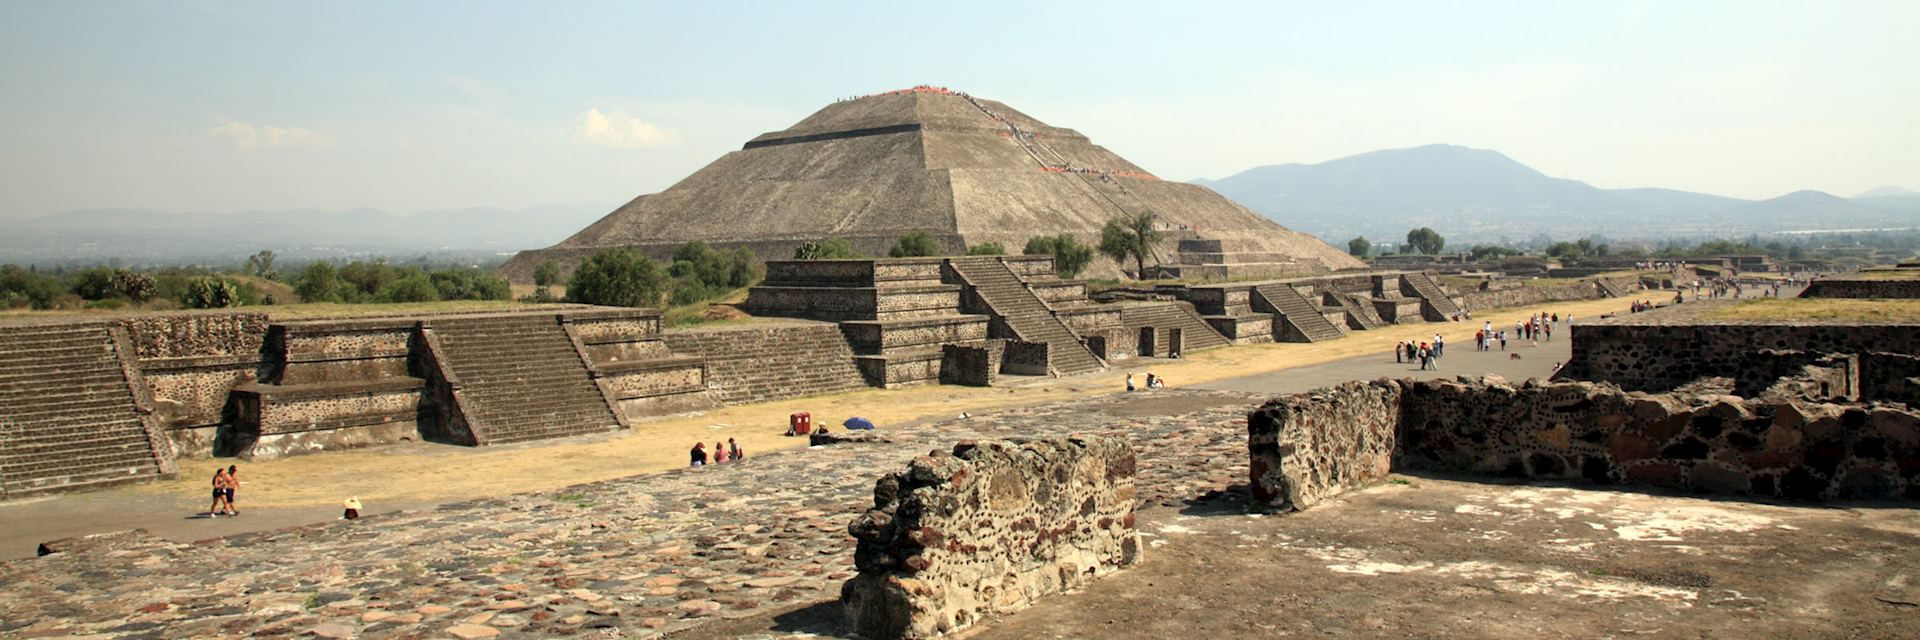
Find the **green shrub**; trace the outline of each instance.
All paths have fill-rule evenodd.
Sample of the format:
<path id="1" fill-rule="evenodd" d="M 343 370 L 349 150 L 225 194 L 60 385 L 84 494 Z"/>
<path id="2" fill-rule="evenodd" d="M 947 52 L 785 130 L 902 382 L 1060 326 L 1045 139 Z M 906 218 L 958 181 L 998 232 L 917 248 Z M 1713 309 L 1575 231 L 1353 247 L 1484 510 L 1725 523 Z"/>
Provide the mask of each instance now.
<path id="1" fill-rule="evenodd" d="M 1064 233 L 1056 236 L 1037 236 L 1029 239 L 1022 253 L 1028 255 L 1053 255 L 1056 273 L 1061 277 L 1070 279 L 1078 277 L 1091 262 L 1094 256 L 1094 247 L 1080 243 L 1073 235 Z"/>
<path id="2" fill-rule="evenodd" d="M 967 255 L 982 255 L 995 256 L 1006 255 L 1006 250 L 1002 244 L 995 242 L 988 242 L 970 246 L 967 251 Z"/>
<path id="3" fill-rule="evenodd" d="M 435 280 L 423 271 L 413 270 L 388 283 L 378 296 L 381 301 L 397 303 L 410 302 L 429 302 L 441 300 L 440 290 L 436 286 Z"/>
<path id="4" fill-rule="evenodd" d="M 567 300 L 583 303 L 612 306 L 641 307 L 658 305 L 671 283 L 656 263 L 630 248 L 607 248 L 589 257 L 573 274 L 568 284 Z"/>
<path id="5" fill-rule="evenodd" d="M 13 264 L 0 265 L 0 305 L 9 308 L 29 307 L 39 309 L 51 309 L 63 292 L 59 279 Z"/>
<path id="6" fill-rule="evenodd" d="M 897 258 L 908 257 L 924 257 L 938 255 L 940 250 L 937 242 L 932 235 L 925 231 L 913 231 L 900 238 L 889 250 L 889 256 Z"/>
<path id="7" fill-rule="evenodd" d="M 867 257 L 854 249 L 850 242 L 840 238 L 829 238 L 816 242 L 807 242 L 796 249 L 793 259 L 801 260 L 861 259 Z"/>
<path id="8" fill-rule="evenodd" d="M 241 295 L 239 289 L 231 282 L 223 278 L 215 277 L 202 277 L 190 281 L 181 302 L 184 307 L 198 309 L 227 308 L 241 305 Z"/>

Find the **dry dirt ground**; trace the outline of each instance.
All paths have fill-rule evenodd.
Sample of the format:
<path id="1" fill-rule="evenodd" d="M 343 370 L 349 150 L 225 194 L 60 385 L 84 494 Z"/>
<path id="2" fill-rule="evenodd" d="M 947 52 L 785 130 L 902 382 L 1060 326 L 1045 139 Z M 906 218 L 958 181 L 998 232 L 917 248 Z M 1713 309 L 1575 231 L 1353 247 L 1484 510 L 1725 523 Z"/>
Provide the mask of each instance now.
<path id="1" fill-rule="evenodd" d="M 974 638 L 1226 638 L 1259 637 L 1370 638 L 1917 638 L 1920 630 L 1920 511 L 1900 505 L 1874 504 L 1819 507 L 1541 485 L 1505 485 L 1464 478 L 1396 476 L 1393 481 L 1298 514 L 1246 516 L 1242 491 L 1232 491 L 1182 509 L 1155 508 L 1141 512 L 1149 551 L 1139 566 L 968 632 Z M 822 603 L 760 618 L 736 620 L 693 630 L 689 638 L 842 636 L 837 604 Z"/>

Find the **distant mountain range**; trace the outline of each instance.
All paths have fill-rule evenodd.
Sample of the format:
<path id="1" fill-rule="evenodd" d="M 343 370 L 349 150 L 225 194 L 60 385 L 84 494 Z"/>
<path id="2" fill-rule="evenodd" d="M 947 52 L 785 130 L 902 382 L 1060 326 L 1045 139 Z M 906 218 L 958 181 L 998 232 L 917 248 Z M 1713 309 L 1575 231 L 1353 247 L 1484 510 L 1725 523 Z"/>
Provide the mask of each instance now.
<path id="1" fill-rule="evenodd" d="M 1564 240 L 1595 233 L 1617 238 L 1702 237 L 1819 229 L 1920 228 L 1920 193 L 1897 187 L 1882 187 L 1848 199 L 1817 191 L 1796 191 L 1776 198 L 1755 201 L 1665 188 L 1601 189 L 1583 182 L 1547 176 L 1496 151 L 1449 145 L 1429 145 L 1413 148 L 1370 152 L 1315 164 L 1288 164 L 1257 167 L 1220 180 L 1195 180 L 1287 226 L 1339 243 L 1359 234 L 1379 240 L 1401 238 L 1410 228 L 1431 227 L 1450 239 L 1491 241 L 1504 237 L 1522 241 L 1541 233 Z"/>
<path id="2" fill-rule="evenodd" d="M 612 207 L 554 205 L 520 209 L 476 208 L 396 214 L 374 209 L 256 211 L 231 213 L 177 212 L 131 209 L 78 210 L 35 219 L 1 222 L 8 232 L 0 235 L 0 262 L 66 263 L 118 258 L 130 265 L 227 262 L 270 248 L 282 257 L 296 260 L 364 256 L 401 257 L 435 255 L 480 259 L 553 244 L 605 215 Z"/>

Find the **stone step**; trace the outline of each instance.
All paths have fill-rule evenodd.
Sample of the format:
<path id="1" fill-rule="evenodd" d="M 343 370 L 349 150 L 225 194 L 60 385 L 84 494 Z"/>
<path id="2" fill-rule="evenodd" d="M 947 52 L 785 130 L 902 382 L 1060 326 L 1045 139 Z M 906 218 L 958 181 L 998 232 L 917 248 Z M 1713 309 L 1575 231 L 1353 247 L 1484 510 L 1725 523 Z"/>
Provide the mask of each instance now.
<path id="1" fill-rule="evenodd" d="M 108 355 L 97 357 L 69 357 L 41 359 L 16 363 L 0 362 L 0 382 L 54 375 L 69 375 L 79 373 L 99 371 L 117 371 L 121 368 L 118 360 Z"/>
<path id="2" fill-rule="evenodd" d="M 26 458 L 41 454 L 64 455 L 74 451 L 100 452 L 125 448 L 136 448 L 144 452 L 150 452 L 151 445 L 144 432 L 109 432 L 87 439 L 64 438 L 42 439 L 9 438 L 5 443 L 5 451 L 0 457 L 11 458 Z"/>
<path id="3" fill-rule="evenodd" d="M 129 385 L 122 379 L 104 379 L 84 383 L 57 381 L 11 384 L 0 384 L 0 407 L 17 402 L 31 404 L 42 404 L 63 401 L 67 399 L 110 393 L 129 393 Z"/>
<path id="4" fill-rule="evenodd" d="M 16 480 L 25 479 L 31 484 L 40 479 L 41 486 L 68 484 L 54 479 L 62 477 L 77 478 L 98 477 L 104 475 L 158 475 L 158 466 L 150 452 L 130 452 L 110 453 L 96 456 L 82 454 L 78 452 L 57 457 L 18 461 L 8 460 L 1 462 L 6 470 L 10 487 Z"/>
<path id="5" fill-rule="evenodd" d="M 131 413 L 135 407 L 130 392 L 117 399 L 104 397 L 80 400 L 53 406 L 33 405 L 14 407 L 5 407 L 8 422 L 18 424 L 30 422 L 38 418 L 67 414 L 84 415 L 102 414 L 118 410 Z"/>
<path id="6" fill-rule="evenodd" d="M 13 326 L 0 329 L 0 341 L 9 341 L 17 339 L 35 339 L 51 337 L 89 335 L 104 335 L 107 330 L 106 326 L 101 324 L 83 325 L 68 325 Z"/>
<path id="7" fill-rule="evenodd" d="M 137 436 L 144 440 L 146 436 L 144 427 L 138 419 L 130 417 L 122 420 L 77 422 L 53 424 L 36 424 L 28 428 L 15 429 L 9 436 L 0 439 L 0 447 L 9 447 L 13 444 L 24 445 L 47 442 L 60 443 L 86 441 L 108 436 L 119 437 Z"/>

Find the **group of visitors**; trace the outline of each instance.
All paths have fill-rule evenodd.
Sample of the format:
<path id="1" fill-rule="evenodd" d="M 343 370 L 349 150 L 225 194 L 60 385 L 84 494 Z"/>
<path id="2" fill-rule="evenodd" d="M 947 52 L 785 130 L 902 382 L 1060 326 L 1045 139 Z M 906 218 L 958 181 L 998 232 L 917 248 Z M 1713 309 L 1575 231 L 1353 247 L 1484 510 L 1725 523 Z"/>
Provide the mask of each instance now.
<path id="1" fill-rule="evenodd" d="M 729 438 L 723 443 L 716 440 L 711 453 L 711 463 L 716 464 L 744 459 L 745 453 L 733 438 Z M 690 451 L 690 467 L 700 467 L 709 464 L 709 453 L 703 442 L 697 442 Z"/>
<path id="2" fill-rule="evenodd" d="M 1530 341 L 1551 340 L 1554 326 L 1560 322 L 1560 316 L 1556 313 L 1550 314 L 1543 312 L 1530 316 L 1522 321 L 1516 321 L 1515 335 Z"/>
<path id="3" fill-rule="evenodd" d="M 1431 343 L 1423 341 L 1404 341 L 1397 344 L 1396 351 L 1396 363 L 1418 363 L 1421 370 L 1437 370 L 1437 362 L 1444 352 L 1444 338 L 1436 332 Z"/>
<path id="4" fill-rule="evenodd" d="M 1660 307 L 1650 301 L 1641 300 L 1631 303 L 1630 308 L 1630 313 L 1637 313 L 1649 311 Z"/>
<path id="5" fill-rule="evenodd" d="M 239 483 L 237 479 L 237 466 L 231 465 L 223 469 L 216 468 L 216 473 L 212 480 L 212 505 L 209 511 L 209 517 L 218 519 L 221 515 L 236 516 L 240 513 L 235 506 L 235 491 Z"/>
<path id="6" fill-rule="evenodd" d="M 1489 321 L 1480 330 L 1476 331 L 1476 350 L 1481 351 L 1493 351 L 1493 344 L 1497 341 L 1500 351 L 1506 351 L 1508 340 L 1507 334 L 1504 330 L 1500 331 L 1494 331 Z"/>
<path id="7" fill-rule="evenodd" d="M 1154 373 L 1148 372 L 1145 379 L 1147 389 L 1153 389 L 1164 388 L 1165 384 L 1165 377 L 1158 377 Z M 1136 387 L 1133 373 L 1129 372 L 1126 377 L 1125 384 L 1126 391 L 1135 391 Z"/>

